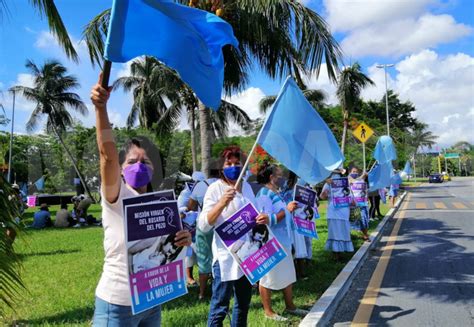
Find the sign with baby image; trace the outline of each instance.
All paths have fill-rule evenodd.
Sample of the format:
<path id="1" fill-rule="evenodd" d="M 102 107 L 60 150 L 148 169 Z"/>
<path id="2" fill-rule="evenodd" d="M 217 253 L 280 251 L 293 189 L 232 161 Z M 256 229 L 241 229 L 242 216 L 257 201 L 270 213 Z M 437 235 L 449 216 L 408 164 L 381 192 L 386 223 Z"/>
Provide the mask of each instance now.
<path id="1" fill-rule="evenodd" d="M 221 239 L 251 284 L 255 284 L 287 256 L 282 246 L 274 236 L 270 229 L 266 225 L 260 224 L 256 224 L 256 218 L 259 214 L 256 208 L 250 203 L 248 203 L 215 228 L 215 231 Z"/>
<path id="2" fill-rule="evenodd" d="M 349 186 L 348 177 L 344 177 L 342 178 L 331 178 L 331 194 L 332 200 L 334 207 L 338 208 L 349 207 L 351 202 L 351 194 Z"/>
<path id="3" fill-rule="evenodd" d="M 362 207 L 366 207 L 368 204 L 367 183 L 363 181 L 355 181 L 351 183 L 351 190 L 354 197 L 354 200 L 357 206 Z"/>
<path id="4" fill-rule="evenodd" d="M 293 220 L 295 224 L 297 232 L 302 235 L 318 239 L 318 237 L 316 229 L 316 225 L 314 220 L 320 217 L 316 204 L 317 195 L 315 191 L 309 188 L 304 187 L 296 184 L 294 194 L 294 201 L 298 202 L 298 207 L 293 213 Z"/>
<path id="5" fill-rule="evenodd" d="M 155 201 L 156 197 L 145 195 L 136 197 L 134 201 L 130 201 L 131 198 L 125 199 L 128 203 L 133 202 L 137 204 L 124 204 L 124 208 L 126 220 L 124 224 L 128 266 L 128 272 L 133 314 L 137 314 L 183 295 L 187 294 L 184 260 L 186 256 L 186 249 L 175 244 L 176 233 L 183 229 L 178 209 L 177 201 Z M 147 199 L 153 202 L 144 201 Z"/>

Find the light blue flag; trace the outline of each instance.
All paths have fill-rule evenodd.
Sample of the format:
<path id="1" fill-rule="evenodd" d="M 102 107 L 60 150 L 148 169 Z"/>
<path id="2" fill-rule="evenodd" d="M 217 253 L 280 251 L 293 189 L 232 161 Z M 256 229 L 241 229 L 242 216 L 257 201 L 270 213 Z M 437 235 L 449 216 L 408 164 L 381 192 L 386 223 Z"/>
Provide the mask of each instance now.
<path id="1" fill-rule="evenodd" d="M 44 188 L 45 182 L 45 178 L 43 175 L 42 177 L 38 179 L 38 180 L 34 182 L 34 184 L 39 191 L 42 191 Z"/>
<path id="2" fill-rule="evenodd" d="M 344 157 L 332 132 L 317 112 L 306 99 L 292 78 L 288 77 L 279 94 L 277 99 L 268 115 L 257 139 L 257 143 L 261 145 L 268 153 L 305 181 L 311 184 L 317 184 L 329 176 L 332 171 L 342 165 Z"/>
<path id="3" fill-rule="evenodd" d="M 412 174 L 412 169 L 409 161 L 406 161 L 405 168 L 404 166 L 403 172 L 404 172 L 408 175 Z"/>
<path id="4" fill-rule="evenodd" d="M 397 159 L 397 155 L 395 147 L 393 141 L 390 136 L 384 135 L 378 139 L 373 155 L 373 158 L 377 160 L 379 163 L 383 163 L 395 160 Z"/>
<path id="5" fill-rule="evenodd" d="M 175 3 L 169 0 L 114 0 L 111 15 L 105 51 L 105 58 L 113 62 L 125 62 L 142 55 L 154 56 L 164 63 L 178 72 L 182 80 L 188 84 L 194 91 L 199 99 L 207 106 L 217 110 L 220 104 L 222 92 L 224 73 L 224 63 L 222 47 L 228 43 L 238 48 L 238 42 L 233 33 L 231 25 L 215 15 L 204 11 Z"/>
<path id="6" fill-rule="evenodd" d="M 399 185 L 403 183 L 403 180 L 399 173 L 392 173 L 391 179 L 390 181 L 391 185 Z"/>
<path id="7" fill-rule="evenodd" d="M 379 189 L 382 189 L 391 185 L 391 179 L 393 172 L 393 167 L 390 161 L 383 164 L 378 163 L 370 170 L 368 174 L 369 186 L 369 192 L 375 191 Z"/>

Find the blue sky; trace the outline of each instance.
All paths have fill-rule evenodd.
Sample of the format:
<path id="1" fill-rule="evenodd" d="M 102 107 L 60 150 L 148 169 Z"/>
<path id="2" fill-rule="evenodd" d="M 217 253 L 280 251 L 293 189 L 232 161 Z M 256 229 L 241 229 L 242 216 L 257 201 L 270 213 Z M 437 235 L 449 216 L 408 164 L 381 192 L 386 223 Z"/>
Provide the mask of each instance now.
<path id="1" fill-rule="evenodd" d="M 419 118 L 429 124 L 431 131 L 440 136 L 439 141 L 442 146 L 462 140 L 474 143 L 474 0 L 389 0 L 385 1 L 373 0 L 348 1 L 344 0 L 307 0 L 301 2 L 315 10 L 327 20 L 335 37 L 340 43 L 345 55 L 344 64 L 359 61 L 365 71 L 378 85 L 364 91 L 362 95 L 365 99 L 380 99 L 384 91 L 383 71 L 374 67 L 378 63 L 394 63 L 395 67 L 390 69 L 389 87 L 399 93 L 401 98 L 413 102 L 417 108 Z M 0 88 L 4 93 L 0 101 L 6 107 L 7 115 L 11 115 L 11 97 L 5 92 L 11 85 L 31 83 L 31 79 L 24 65 L 27 58 L 41 65 L 46 58 L 60 59 L 78 78 L 82 86 L 77 92 L 89 105 L 89 90 L 96 80 L 98 72 L 91 67 L 84 44 L 80 43 L 83 26 L 97 14 L 111 5 L 112 0 L 57 0 L 56 4 L 81 57 L 80 65 L 68 61 L 49 32 L 46 21 L 40 19 L 27 0 L 10 0 L 9 13 L 2 18 L 0 28 Z M 257 104 L 261 96 L 278 93 L 282 80 L 271 80 L 257 70 L 252 73 L 248 89 L 228 99 L 239 105 L 254 117 L 258 116 Z M 120 92 L 113 95 L 109 108 L 111 119 L 116 125 L 123 126 L 131 104 L 131 96 Z M 328 102 L 335 103 L 335 86 L 327 79 L 324 65 L 320 77 L 308 76 L 307 80 L 310 87 L 323 89 L 328 94 Z M 18 98 L 14 131 L 25 133 L 25 125 L 34 105 Z M 114 65 L 112 79 L 127 72 L 127 64 Z M 89 116 L 80 120 L 87 126 L 94 124 L 92 109 Z"/>

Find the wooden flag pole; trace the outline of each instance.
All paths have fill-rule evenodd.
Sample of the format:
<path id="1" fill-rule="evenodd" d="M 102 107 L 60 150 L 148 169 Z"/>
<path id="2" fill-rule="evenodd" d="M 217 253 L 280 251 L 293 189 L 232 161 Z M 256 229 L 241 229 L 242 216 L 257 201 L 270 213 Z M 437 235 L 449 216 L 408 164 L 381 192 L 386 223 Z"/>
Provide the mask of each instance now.
<path id="1" fill-rule="evenodd" d="M 102 74 L 101 86 L 106 89 L 108 90 L 108 86 L 110 77 L 112 62 L 108 60 L 105 60 L 104 63 Z"/>

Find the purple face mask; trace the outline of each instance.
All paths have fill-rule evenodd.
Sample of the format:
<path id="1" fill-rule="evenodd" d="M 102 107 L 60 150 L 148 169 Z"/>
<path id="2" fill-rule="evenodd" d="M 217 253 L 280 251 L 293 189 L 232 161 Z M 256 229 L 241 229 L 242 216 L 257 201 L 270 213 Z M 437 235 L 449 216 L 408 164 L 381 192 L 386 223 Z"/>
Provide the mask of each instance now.
<path id="1" fill-rule="evenodd" d="M 128 166 L 123 169 L 123 175 L 125 180 L 127 184 L 134 188 L 138 188 L 142 187 L 146 185 L 151 181 L 153 173 L 152 169 L 147 165 L 140 162 L 136 163 Z"/>

